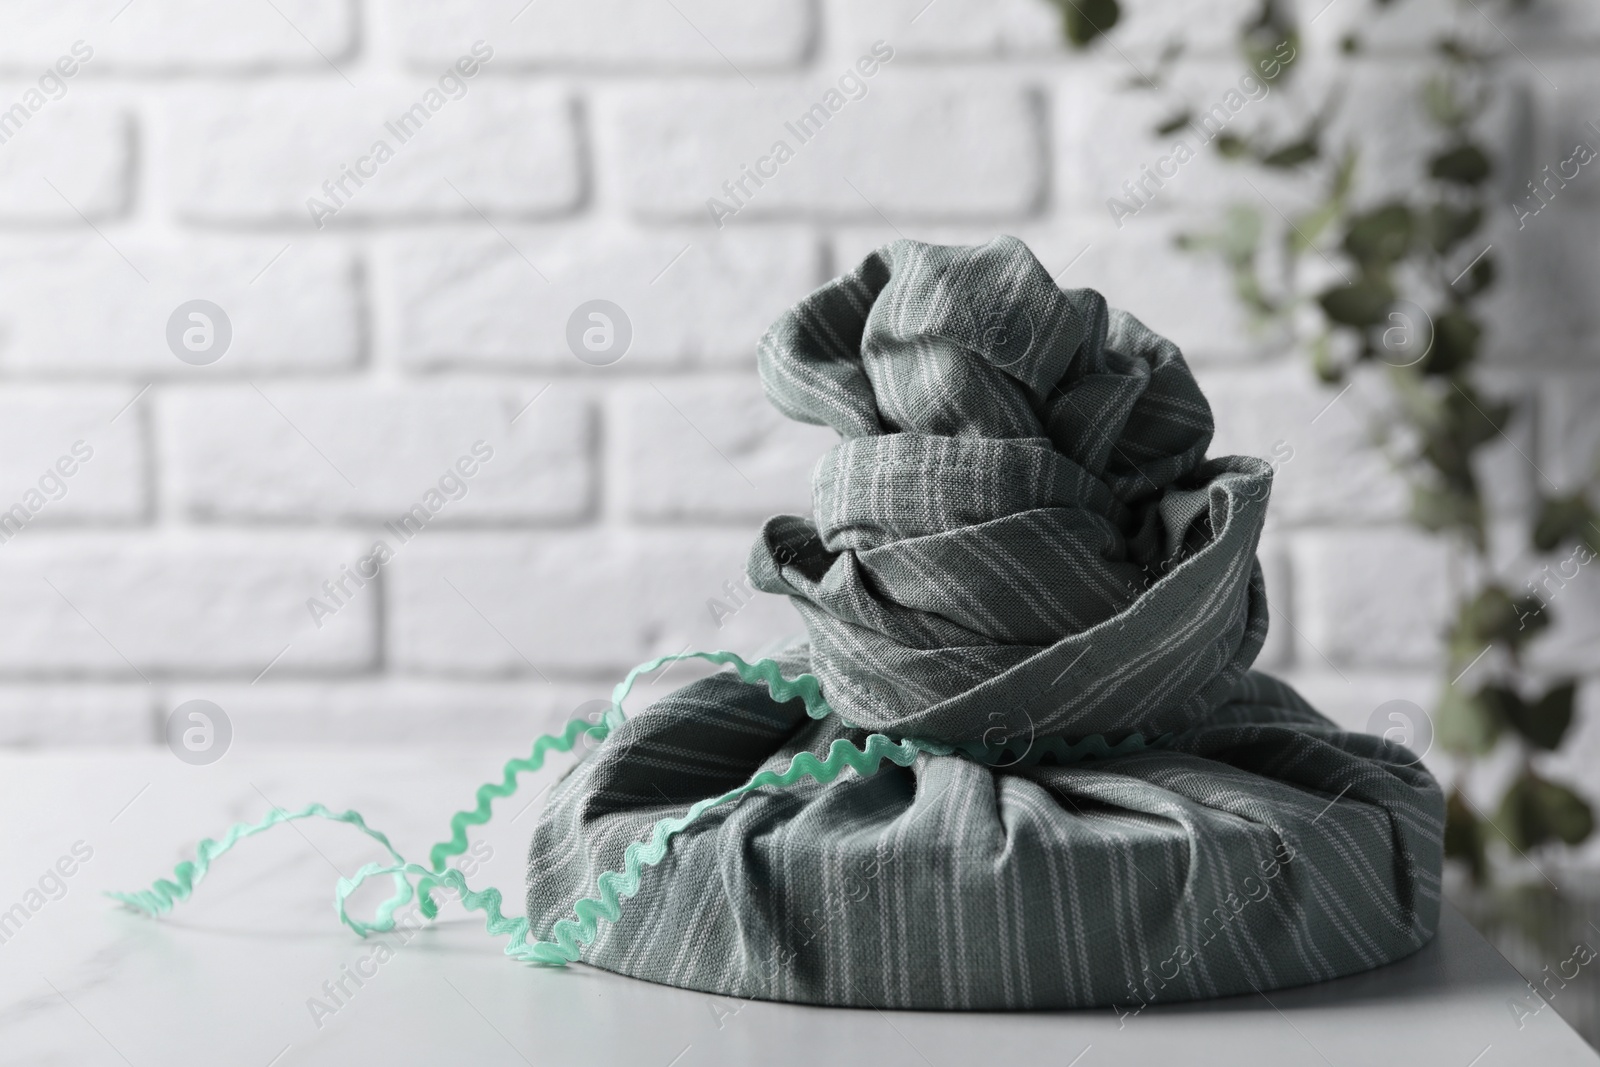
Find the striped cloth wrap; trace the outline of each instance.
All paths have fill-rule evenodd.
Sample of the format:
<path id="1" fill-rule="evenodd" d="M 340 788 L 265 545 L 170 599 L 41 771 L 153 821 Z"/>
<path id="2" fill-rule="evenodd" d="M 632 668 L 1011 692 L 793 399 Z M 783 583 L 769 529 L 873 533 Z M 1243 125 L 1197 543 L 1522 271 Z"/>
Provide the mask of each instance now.
<path id="1" fill-rule="evenodd" d="M 1273 472 L 1254 457 L 1208 457 L 1212 412 L 1177 347 L 1088 289 L 1062 291 L 1021 241 L 1006 236 L 972 248 L 894 241 L 786 311 L 758 346 L 766 395 L 789 418 L 832 426 L 842 438 L 813 471 L 813 516 L 768 519 L 749 556 L 755 586 L 791 598 L 808 635 L 774 657 L 788 679 L 808 673 L 820 682 L 824 713 L 724 673 L 690 683 L 625 721 L 557 785 L 532 837 L 526 899 L 532 932 L 547 931 L 661 819 L 844 741 L 860 748 L 873 734 L 917 745 L 914 760 L 753 791 L 689 824 L 583 956 L 596 967 L 730 997 L 861 1007 L 976 1010 L 1117 1007 L 1268 991 L 1364 971 L 1412 954 L 1432 938 L 1439 918 L 1443 803 L 1438 785 L 1411 752 L 1380 737 L 1340 730 L 1285 683 L 1250 669 L 1268 629 L 1268 595 L 1256 554 Z"/>

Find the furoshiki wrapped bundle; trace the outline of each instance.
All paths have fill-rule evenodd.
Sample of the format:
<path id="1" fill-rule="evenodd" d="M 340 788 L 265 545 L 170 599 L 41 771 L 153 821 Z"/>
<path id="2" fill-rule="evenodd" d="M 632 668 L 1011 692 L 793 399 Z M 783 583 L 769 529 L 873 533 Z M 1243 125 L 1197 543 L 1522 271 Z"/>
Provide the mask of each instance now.
<path id="1" fill-rule="evenodd" d="M 1089 290 L 1060 291 L 1022 242 L 1004 237 L 977 248 L 893 242 L 787 311 L 761 342 L 758 365 L 770 400 L 789 417 L 832 426 L 842 437 L 813 473 L 813 517 L 780 516 L 767 521 L 749 557 L 755 586 L 793 599 L 809 637 L 772 659 L 690 684 L 625 721 L 556 788 L 532 839 L 526 900 L 532 933 L 586 927 L 588 963 L 650 980 L 722 994 L 823 1004 L 934 1009 L 1056 1008 L 1211 997 L 1320 981 L 1390 963 L 1429 942 L 1439 919 L 1443 804 L 1438 786 L 1411 754 L 1376 737 L 1339 730 L 1284 683 L 1250 669 L 1268 628 L 1267 596 L 1255 554 L 1273 475 L 1260 459 L 1207 456 L 1212 414 L 1177 347 Z M 634 875 L 611 921 L 573 924 L 573 905 L 613 870 Z"/>

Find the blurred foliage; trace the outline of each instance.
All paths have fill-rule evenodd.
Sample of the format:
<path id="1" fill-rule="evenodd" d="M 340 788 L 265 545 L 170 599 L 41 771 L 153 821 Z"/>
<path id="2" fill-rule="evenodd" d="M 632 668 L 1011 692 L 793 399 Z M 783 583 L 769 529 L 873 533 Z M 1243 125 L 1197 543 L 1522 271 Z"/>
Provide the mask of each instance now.
<path id="1" fill-rule="evenodd" d="M 1069 42 L 1076 47 L 1083 47 L 1111 30 L 1120 19 L 1120 10 L 1117 0 L 1052 0 L 1062 11 L 1064 31 Z"/>
<path id="2" fill-rule="evenodd" d="M 1500 164 L 1481 132 L 1498 84 L 1494 73 L 1514 45 L 1489 51 L 1447 34 L 1432 42 L 1432 66 L 1414 109 L 1434 131 L 1411 188 L 1375 203 L 1357 201 L 1357 174 L 1367 129 L 1347 133 L 1335 144 L 1330 129 L 1343 92 L 1336 78 L 1316 109 L 1285 135 L 1280 125 L 1292 112 L 1262 116 L 1255 130 L 1227 128 L 1209 141 L 1218 155 L 1241 166 L 1300 179 L 1318 195 L 1276 227 L 1277 210 L 1260 195 L 1224 208 L 1214 228 L 1178 237 L 1179 248 L 1216 257 L 1231 276 L 1233 292 L 1256 326 L 1306 353 L 1315 375 L 1331 387 L 1374 365 L 1389 385 L 1391 401 L 1379 436 L 1410 483 L 1414 523 L 1461 546 L 1479 579 L 1462 595 L 1446 635 L 1446 683 L 1434 714 L 1437 743 L 1463 763 L 1447 803 L 1446 854 L 1483 885 L 1501 841 L 1517 852 L 1585 841 L 1595 829 L 1592 807 L 1576 790 L 1540 772 L 1535 763 L 1571 733 L 1577 685 L 1560 679 L 1540 692 L 1523 663 L 1524 648 L 1554 623 L 1548 602 L 1564 580 L 1527 581 L 1523 593 L 1499 575 L 1491 554 L 1479 471 L 1483 449 L 1501 439 L 1519 416 L 1514 402 L 1486 394 L 1478 379 L 1486 323 L 1480 303 L 1497 282 L 1497 261 L 1483 233 Z M 1567 563 L 1585 564 L 1600 553 L 1600 522 L 1592 481 L 1574 492 L 1538 499 L 1527 543 L 1537 555 L 1572 549 Z M 1285 85 L 1301 56 L 1299 22 L 1286 0 L 1264 0 L 1239 32 L 1240 56 L 1252 73 L 1287 42 L 1293 49 L 1276 82 Z M 1492 818 L 1474 807 L 1464 786 L 1476 763 L 1503 746 L 1515 746 L 1518 768 Z M 1060 0 L 1068 42 L 1083 47 L 1118 24 L 1116 0 Z M 1189 127 L 1197 105 L 1184 103 L 1153 130 L 1165 138 Z M 1387 7 L 1452 0 L 1370 0 L 1362 25 L 1368 29 Z M 1364 41 L 1357 31 L 1338 44 L 1343 57 L 1361 55 Z M 1303 280 L 1327 265 L 1339 278 L 1321 285 Z M 1176 40 L 1162 56 L 1161 81 L 1183 45 Z M 1499 0 L 1506 7 L 1526 7 L 1531 0 Z M 1141 77 L 1140 87 L 1157 88 L 1157 78 Z"/>

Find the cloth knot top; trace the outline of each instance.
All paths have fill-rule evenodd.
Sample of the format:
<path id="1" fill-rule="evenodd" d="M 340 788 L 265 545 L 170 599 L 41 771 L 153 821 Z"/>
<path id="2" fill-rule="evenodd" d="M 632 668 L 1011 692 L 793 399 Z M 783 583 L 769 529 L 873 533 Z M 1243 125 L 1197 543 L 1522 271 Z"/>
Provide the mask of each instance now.
<path id="1" fill-rule="evenodd" d="M 1158 736 L 1188 728 L 1228 698 L 1259 650 L 1267 629 L 1267 606 L 1256 549 L 1272 478 L 1267 463 L 1247 457 L 1204 458 L 1214 428 L 1209 407 L 1177 347 L 1088 289 L 1062 291 L 1021 241 L 1004 236 L 979 247 L 945 247 L 904 240 L 886 245 L 785 312 L 757 349 L 761 376 L 770 401 L 792 419 L 833 426 L 843 439 L 820 460 L 813 476 L 814 517 L 779 516 L 767 521 L 749 559 L 755 586 L 794 598 L 810 633 L 813 670 L 834 710 L 858 727 L 955 743 L 1020 744 L 1039 737 Z"/>

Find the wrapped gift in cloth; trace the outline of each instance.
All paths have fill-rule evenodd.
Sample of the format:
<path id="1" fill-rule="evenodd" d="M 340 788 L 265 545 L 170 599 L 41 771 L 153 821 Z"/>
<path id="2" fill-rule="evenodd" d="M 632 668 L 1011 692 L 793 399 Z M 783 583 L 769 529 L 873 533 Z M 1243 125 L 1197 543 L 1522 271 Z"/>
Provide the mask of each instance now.
<path id="1" fill-rule="evenodd" d="M 531 937 L 584 927 L 587 963 L 652 981 L 731 996 L 859 1007 L 988 1010 L 1143 1004 L 1273 990 L 1372 969 L 1413 953 L 1432 938 L 1439 918 L 1443 806 L 1439 787 L 1411 753 L 1378 737 L 1340 730 L 1283 682 L 1250 669 L 1268 630 L 1268 594 L 1256 554 L 1273 472 L 1254 457 L 1208 457 L 1212 412 L 1177 347 L 1089 289 L 1061 291 L 1022 242 L 1001 237 L 978 248 L 891 243 L 787 310 L 759 345 L 759 369 L 769 400 L 789 418 L 831 426 L 841 437 L 813 471 L 813 515 L 769 519 L 749 554 L 756 587 L 792 599 L 808 636 L 759 665 L 714 653 L 737 670 L 695 681 L 624 720 L 555 788 L 532 837 L 526 896 Z M 610 871 L 635 876 L 580 924 L 573 914 Z"/>
<path id="2" fill-rule="evenodd" d="M 1245 993 L 1332 979 L 1399 960 L 1430 941 L 1439 919 L 1443 805 L 1438 786 L 1410 752 L 1379 737 L 1339 730 L 1284 683 L 1250 669 L 1268 629 L 1268 596 L 1255 555 L 1272 476 L 1260 459 L 1207 456 L 1212 414 L 1177 348 L 1089 290 L 1061 291 L 1022 243 L 1003 237 L 978 248 L 894 242 L 790 309 L 760 343 L 759 366 L 770 399 L 788 417 L 832 426 L 842 438 L 815 468 L 812 517 L 780 516 L 767 521 L 749 556 L 753 584 L 799 608 L 807 639 L 754 663 L 726 650 L 661 657 L 630 672 L 602 715 L 539 738 L 455 816 L 425 865 L 408 860 L 358 813 L 314 804 L 233 826 L 148 889 L 111 895 L 150 915 L 171 911 L 236 843 L 291 819 L 327 818 L 361 830 L 388 853 L 336 887 L 338 916 L 361 936 L 393 930 L 403 907 L 437 915 L 437 890 L 451 889 L 517 960 L 554 966 L 577 960 L 652 981 L 729 996 L 860 1007 L 983 1010 L 1135 1005 Z M 530 844 L 526 917 L 503 916 L 498 889 L 474 889 L 451 859 L 525 774 L 584 742 L 587 752 L 551 792 Z M 694 658 L 729 666 L 627 717 L 621 704 L 637 678 L 672 660 Z M 379 875 L 395 885 L 370 922 L 349 914 L 350 895 Z"/>

